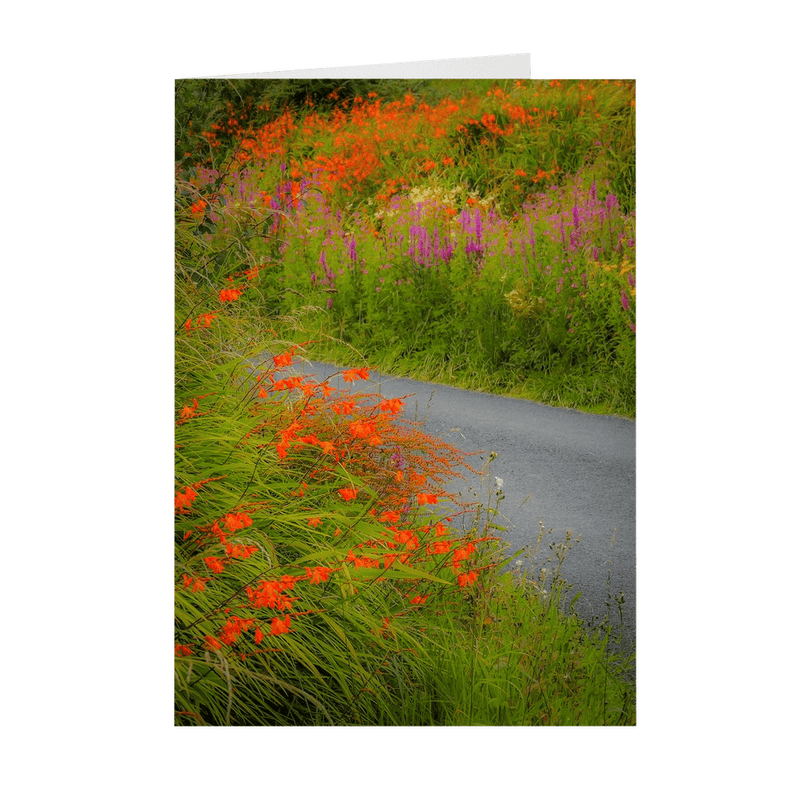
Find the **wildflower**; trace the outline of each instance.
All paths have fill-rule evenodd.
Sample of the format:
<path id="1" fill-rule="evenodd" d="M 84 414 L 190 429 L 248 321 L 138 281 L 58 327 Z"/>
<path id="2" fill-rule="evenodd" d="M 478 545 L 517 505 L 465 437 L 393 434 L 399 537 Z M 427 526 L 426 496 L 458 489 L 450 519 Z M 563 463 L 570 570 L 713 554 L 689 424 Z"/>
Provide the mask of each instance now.
<path id="1" fill-rule="evenodd" d="M 175 511 L 183 513 L 184 512 L 184 508 L 188 510 L 191 509 L 191 504 L 197 496 L 197 494 L 192 487 L 185 487 L 184 492 L 176 494 L 174 499 Z"/>
<path id="2" fill-rule="evenodd" d="M 621 293 L 621 303 L 624 310 L 627 311 L 629 310 L 629 300 L 627 295 L 624 290 Z"/>
<path id="3" fill-rule="evenodd" d="M 229 532 L 234 532 L 245 527 L 252 525 L 252 519 L 246 514 L 242 512 L 237 513 L 229 513 L 225 515 L 224 522 Z"/>
<path id="4" fill-rule="evenodd" d="M 193 655 L 191 646 L 183 645 L 175 645 L 175 655 L 180 657 L 185 656 Z"/>
<path id="5" fill-rule="evenodd" d="M 338 490 L 344 501 L 348 501 L 356 498 L 358 490 L 354 488 L 344 488 Z"/>
<path id="6" fill-rule="evenodd" d="M 224 564 L 218 559 L 214 557 L 208 557 L 203 559 L 207 566 L 216 574 L 218 574 L 224 571 Z"/>
<path id="7" fill-rule="evenodd" d="M 282 619 L 276 617 L 271 620 L 271 626 L 270 635 L 280 635 L 289 632 L 290 629 L 291 619 L 290 615 L 286 615 L 283 621 Z"/>
<path id="8" fill-rule="evenodd" d="M 503 480 L 497 477 L 495 477 L 495 487 L 499 490 L 497 491 L 502 490 L 503 486 Z"/>
<path id="9" fill-rule="evenodd" d="M 413 598 L 410 601 L 411 604 L 420 605 L 424 604 L 430 595 L 422 596 L 418 595 Z"/>
<path id="10" fill-rule="evenodd" d="M 359 378 L 365 379 L 369 379 L 369 374 L 368 369 L 362 368 L 360 369 L 345 370 L 342 374 L 343 379 L 347 382 L 352 382 Z"/>
<path id="11" fill-rule="evenodd" d="M 221 302 L 229 302 L 237 300 L 243 292 L 243 289 L 234 288 L 232 289 L 227 289 L 221 290 L 219 297 Z"/>
<path id="12" fill-rule="evenodd" d="M 321 523 L 321 521 L 319 517 L 314 517 L 307 520 L 310 527 L 318 527 Z"/>
<path id="13" fill-rule="evenodd" d="M 357 421 L 349 424 L 350 434 L 357 438 L 367 438 L 375 434 L 374 423 L 370 422 L 365 423 Z"/>
<path id="14" fill-rule="evenodd" d="M 459 586 L 463 588 L 475 582 L 477 575 L 474 570 L 466 574 L 458 576 L 458 582 Z"/>
<path id="15" fill-rule="evenodd" d="M 221 649 L 222 645 L 217 639 L 207 634 L 204 638 L 209 649 L 213 649 L 216 650 Z"/>
<path id="16" fill-rule="evenodd" d="M 273 362 L 277 368 L 284 367 L 290 365 L 292 362 L 292 354 L 290 350 L 286 352 L 273 357 Z"/>
<path id="17" fill-rule="evenodd" d="M 381 403 L 380 407 L 382 411 L 389 413 L 397 413 L 403 408 L 404 404 L 402 400 L 394 398 L 396 399 L 388 399 Z"/>
<path id="18" fill-rule="evenodd" d="M 321 567 L 315 567 L 313 568 L 306 568 L 307 577 L 311 584 L 318 584 L 322 582 L 326 582 L 329 578 L 331 570 L 329 568 Z"/>
<path id="19" fill-rule="evenodd" d="M 417 500 L 420 506 L 428 504 L 438 504 L 438 498 L 435 494 L 417 493 Z"/>

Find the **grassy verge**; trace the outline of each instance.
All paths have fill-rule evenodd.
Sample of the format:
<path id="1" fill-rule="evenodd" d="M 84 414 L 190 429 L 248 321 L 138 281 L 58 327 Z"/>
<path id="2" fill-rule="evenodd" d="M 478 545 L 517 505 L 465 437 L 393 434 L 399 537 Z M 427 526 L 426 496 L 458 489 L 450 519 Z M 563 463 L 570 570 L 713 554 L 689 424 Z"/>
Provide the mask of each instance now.
<path id="1" fill-rule="evenodd" d="M 297 325 L 266 306 L 273 298 L 253 248 L 280 246 L 280 226 L 293 218 L 281 207 L 252 216 L 248 209 L 219 202 L 217 221 L 197 213 L 198 199 L 179 180 L 176 194 L 175 453 L 175 724 L 179 725 L 635 725 L 635 687 L 629 677 L 630 659 L 615 657 L 602 634 L 592 634 L 562 605 L 558 547 L 554 569 L 530 577 L 518 569 L 508 572 L 496 519 L 500 493 L 488 491 L 486 503 L 463 505 L 447 493 L 450 478 L 469 467 L 464 455 L 398 416 L 403 402 L 357 391 L 366 368 L 344 370 L 342 378 L 354 388 L 345 392 L 290 372 L 300 350 L 281 335 Z"/>
<path id="2" fill-rule="evenodd" d="M 238 86 L 247 100 L 229 101 L 220 118 L 200 102 L 208 83 L 182 83 L 179 93 L 179 177 L 196 219 L 214 249 L 205 278 L 227 279 L 248 289 L 243 301 L 272 322 L 283 339 L 309 342 L 311 356 L 347 365 L 354 354 L 390 373 L 598 412 L 635 417 L 635 102 L 632 84 L 620 81 L 482 82 L 423 82 L 418 87 L 390 82 L 311 82 L 273 82 L 254 99 L 257 86 Z"/>

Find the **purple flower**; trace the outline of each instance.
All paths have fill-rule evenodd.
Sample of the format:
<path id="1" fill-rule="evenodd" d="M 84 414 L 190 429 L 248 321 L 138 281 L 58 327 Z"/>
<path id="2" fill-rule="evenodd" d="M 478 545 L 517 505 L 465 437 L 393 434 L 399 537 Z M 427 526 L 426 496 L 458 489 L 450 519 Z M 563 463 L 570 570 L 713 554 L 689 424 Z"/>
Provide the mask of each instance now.
<path id="1" fill-rule="evenodd" d="M 627 311 L 629 310 L 629 301 L 627 296 L 624 290 L 621 293 L 621 302 L 624 310 Z"/>

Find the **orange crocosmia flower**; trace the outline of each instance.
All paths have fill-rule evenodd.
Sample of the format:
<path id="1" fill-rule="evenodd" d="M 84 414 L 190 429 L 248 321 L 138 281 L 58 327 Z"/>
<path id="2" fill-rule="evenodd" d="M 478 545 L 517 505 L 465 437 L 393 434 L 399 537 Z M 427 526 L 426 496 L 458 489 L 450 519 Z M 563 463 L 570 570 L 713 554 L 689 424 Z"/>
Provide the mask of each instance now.
<path id="1" fill-rule="evenodd" d="M 308 520 L 308 524 L 313 527 L 317 527 L 321 524 L 321 520 L 317 517 L 313 517 Z"/>
<path id="2" fill-rule="evenodd" d="M 409 601 L 412 604 L 421 605 L 425 603 L 429 596 L 428 595 L 424 596 L 417 595 Z"/>
<path id="3" fill-rule="evenodd" d="M 463 588 L 464 587 L 470 585 L 476 581 L 477 575 L 475 571 L 471 571 L 464 575 L 459 575 L 458 580 L 459 586 Z"/>
<path id="4" fill-rule="evenodd" d="M 289 590 L 293 589 L 296 583 L 301 580 L 301 576 L 282 575 L 280 579 L 280 584 L 281 590 Z"/>
<path id="5" fill-rule="evenodd" d="M 383 512 L 379 518 L 383 522 L 387 522 L 394 523 L 400 521 L 400 516 L 399 512 L 392 510 L 388 510 Z"/>
<path id="6" fill-rule="evenodd" d="M 225 525 L 229 532 L 234 532 L 244 527 L 242 523 L 239 518 L 239 514 L 229 514 L 231 513 L 225 515 Z"/>
<path id="7" fill-rule="evenodd" d="M 256 644 L 260 644 L 263 638 L 263 634 L 260 627 L 257 627 L 255 631 L 254 638 L 254 640 Z"/>
<path id="8" fill-rule="evenodd" d="M 311 584 L 318 584 L 322 582 L 326 582 L 329 578 L 331 570 L 329 568 L 321 567 L 316 567 L 312 568 L 306 568 L 307 577 L 310 581 Z"/>
<path id="9" fill-rule="evenodd" d="M 183 511 L 185 506 L 186 509 L 190 509 L 192 503 L 197 496 L 197 494 L 192 487 L 185 487 L 184 492 L 175 495 L 175 511 Z"/>
<path id="10" fill-rule="evenodd" d="M 434 494 L 419 493 L 417 496 L 417 500 L 419 505 L 434 504 L 438 504 L 438 497 Z"/>
<path id="11" fill-rule="evenodd" d="M 278 617 L 271 619 L 271 626 L 270 635 L 280 635 L 290 631 L 291 618 L 290 615 L 286 615 L 283 621 Z"/>
<path id="12" fill-rule="evenodd" d="M 239 299 L 244 290 L 237 288 L 231 288 L 227 289 L 221 290 L 219 298 L 221 302 L 231 302 Z"/>
<path id="13" fill-rule="evenodd" d="M 180 415 L 182 419 L 187 419 L 193 417 L 196 411 L 188 406 L 184 406 L 181 411 Z"/>
<path id="14" fill-rule="evenodd" d="M 428 546 L 428 552 L 432 554 L 440 554 L 449 552 L 449 549 L 451 545 L 451 542 L 447 540 L 437 540 Z"/>
<path id="15" fill-rule="evenodd" d="M 293 350 L 290 350 L 283 353 L 273 357 L 273 361 L 276 367 L 283 367 L 288 366 L 292 363 L 293 357 Z"/>
<path id="16" fill-rule="evenodd" d="M 218 559 L 214 557 L 207 557 L 203 559 L 206 564 L 214 573 L 218 574 L 224 572 L 224 564 Z"/>
<path id="17" fill-rule="evenodd" d="M 442 522 L 438 522 L 435 528 L 436 536 L 442 536 L 447 533 L 447 529 Z"/>
<path id="18" fill-rule="evenodd" d="M 222 645 L 217 639 L 209 635 L 204 636 L 207 646 L 211 649 L 221 649 Z"/>
<path id="19" fill-rule="evenodd" d="M 402 482 L 404 475 L 403 477 L 403 472 L 398 470 L 395 474 L 395 481 L 398 483 Z"/>
<path id="20" fill-rule="evenodd" d="M 367 438 L 375 435 L 374 422 L 365 422 L 357 421 L 349 424 L 349 430 L 352 436 L 359 438 Z"/>
<path id="21" fill-rule="evenodd" d="M 318 442 L 318 443 L 322 449 L 323 453 L 328 454 L 333 454 L 335 449 L 333 443 L 329 441 L 325 442 L 325 441 Z"/>
<path id="22" fill-rule="evenodd" d="M 354 488 L 344 488 L 338 490 L 344 501 L 354 500 L 357 496 L 358 490 Z"/>
<path id="23" fill-rule="evenodd" d="M 184 325 L 184 327 L 187 331 L 191 331 L 192 320 L 190 318 Z"/>
<path id="24" fill-rule="evenodd" d="M 183 645 L 175 645 L 175 655 L 180 657 L 185 656 L 193 655 L 191 646 Z"/>
<path id="25" fill-rule="evenodd" d="M 210 327 L 212 321 L 216 318 L 217 314 L 213 314 L 209 313 L 210 314 L 205 314 L 198 318 L 198 325 L 200 324 L 200 320 L 203 319 L 203 327 Z"/>
<path id="26" fill-rule="evenodd" d="M 380 407 L 382 411 L 390 413 L 398 413 L 403 407 L 405 403 L 401 400 L 396 398 L 394 399 L 388 399 L 381 403 Z"/>
<path id="27" fill-rule="evenodd" d="M 369 371 L 365 368 L 361 368 L 359 369 L 345 370 L 342 374 L 343 379 L 347 382 L 354 382 L 357 378 L 365 379 L 369 379 Z"/>

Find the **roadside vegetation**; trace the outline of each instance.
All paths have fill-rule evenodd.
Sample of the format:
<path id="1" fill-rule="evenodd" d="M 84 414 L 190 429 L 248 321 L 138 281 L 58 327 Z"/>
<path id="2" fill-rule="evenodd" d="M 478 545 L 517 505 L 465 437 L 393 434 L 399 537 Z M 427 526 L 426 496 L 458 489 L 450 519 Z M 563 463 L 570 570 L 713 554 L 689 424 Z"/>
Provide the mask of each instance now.
<path id="1" fill-rule="evenodd" d="M 368 378 L 373 367 L 409 375 L 632 415 L 635 401 L 635 282 L 632 85 L 616 82 L 493 85 L 485 82 L 302 82 L 195 82 L 176 85 L 175 477 L 175 725 L 635 725 L 634 656 L 615 649 L 606 624 L 589 630 L 562 602 L 567 589 L 559 571 L 573 541 L 556 541 L 543 526 L 528 551 L 509 556 L 498 519 L 503 487 L 491 478 L 491 453 L 479 475 L 462 452 L 428 435 L 402 415 L 405 401 L 376 395 Z M 312 356 L 340 362 L 346 391 L 304 375 L 303 360 Z M 471 472 L 482 500 L 465 504 L 447 492 L 452 477 Z"/>

